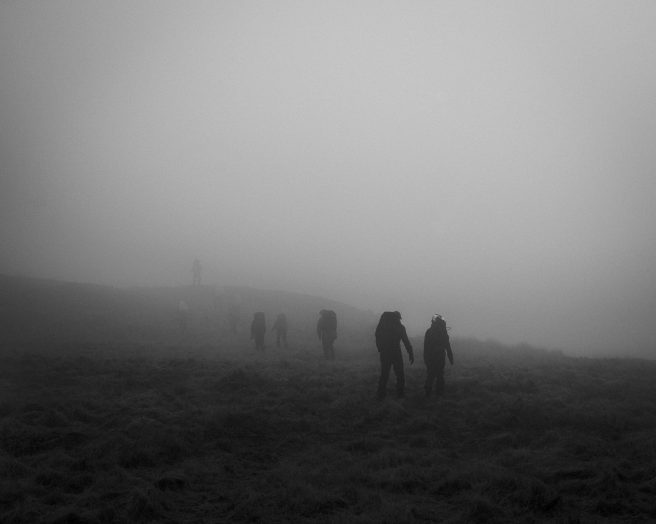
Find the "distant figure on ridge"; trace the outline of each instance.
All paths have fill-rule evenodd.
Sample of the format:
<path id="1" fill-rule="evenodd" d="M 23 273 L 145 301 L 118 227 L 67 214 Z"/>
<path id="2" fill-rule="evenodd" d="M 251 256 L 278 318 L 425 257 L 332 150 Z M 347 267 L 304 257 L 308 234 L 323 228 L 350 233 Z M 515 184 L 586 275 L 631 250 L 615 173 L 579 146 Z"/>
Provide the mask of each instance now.
<path id="1" fill-rule="evenodd" d="M 285 314 L 281 312 L 277 317 L 275 322 L 272 328 L 273 331 L 276 331 L 276 345 L 279 349 L 281 346 L 281 341 L 285 349 L 287 346 L 287 319 Z"/>
<path id="2" fill-rule="evenodd" d="M 323 350 L 325 358 L 329 360 L 334 360 L 335 356 L 334 347 L 334 342 L 337 337 L 337 324 L 336 313 L 332 310 L 321 310 L 319 319 L 317 323 L 317 334 L 322 343 Z"/>
<path id="3" fill-rule="evenodd" d="M 431 325 L 425 334 L 424 343 L 424 361 L 427 367 L 427 376 L 425 386 L 426 396 L 430 396 L 434 381 L 436 384 L 436 395 L 439 396 L 443 394 L 444 390 L 444 380 L 445 354 L 452 366 L 454 361 L 448 333 L 446 323 L 442 315 L 436 314 L 432 318 Z"/>
<path id="4" fill-rule="evenodd" d="M 255 340 L 255 349 L 263 351 L 265 349 L 264 342 L 264 337 L 266 329 L 265 314 L 262 312 L 255 312 L 253 320 L 251 326 L 251 340 Z"/>
<path id="5" fill-rule="evenodd" d="M 393 367 L 396 377 L 396 385 L 397 397 L 404 398 L 405 379 L 404 374 L 403 358 L 400 345 L 402 340 L 408 353 L 410 364 L 414 363 L 414 356 L 413 349 L 407 335 L 405 327 L 401 324 L 401 314 L 397 311 L 392 312 L 384 312 L 381 316 L 375 331 L 375 335 L 376 345 L 380 355 L 381 367 L 381 373 L 378 386 L 377 397 L 380 401 L 386 397 L 386 388 L 391 368 Z"/>
<path id="6" fill-rule="evenodd" d="M 202 267 L 199 260 L 197 258 L 193 260 L 192 271 L 192 286 L 201 286 L 201 279 Z"/>

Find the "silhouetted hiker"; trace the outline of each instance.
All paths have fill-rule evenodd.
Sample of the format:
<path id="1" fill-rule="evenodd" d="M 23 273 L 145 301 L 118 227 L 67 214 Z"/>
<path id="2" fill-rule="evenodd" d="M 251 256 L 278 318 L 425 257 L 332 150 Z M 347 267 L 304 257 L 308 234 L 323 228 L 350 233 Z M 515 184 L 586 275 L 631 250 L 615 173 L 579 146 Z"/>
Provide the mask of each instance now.
<path id="1" fill-rule="evenodd" d="M 319 319 L 317 325 L 317 334 L 322 343 L 323 350 L 325 358 L 329 360 L 334 360 L 335 356 L 334 349 L 334 342 L 337 337 L 337 324 L 336 313 L 331 310 L 321 310 Z"/>
<path id="2" fill-rule="evenodd" d="M 178 322 L 182 331 L 185 332 L 187 331 L 189 314 L 189 307 L 184 300 L 180 300 L 177 307 L 177 314 Z"/>
<path id="3" fill-rule="evenodd" d="M 287 347 L 287 319 L 285 314 L 281 312 L 277 317 L 275 322 L 272 328 L 273 331 L 276 331 L 276 346 L 281 348 L 281 342 L 286 349 Z"/>
<path id="4" fill-rule="evenodd" d="M 195 259 L 192 266 L 192 286 L 200 286 L 201 282 L 202 267 L 199 260 Z"/>
<path id="5" fill-rule="evenodd" d="M 403 358 L 400 344 L 402 340 L 408 353 L 410 364 L 414 363 L 414 356 L 413 349 L 407 335 L 405 327 L 401 324 L 401 314 L 397 311 L 392 312 L 384 312 L 381 316 L 375 332 L 376 345 L 380 355 L 381 367 L 381 373 L 378 386 L 377 397 L 380 401 L 386 397 L 386 388 L 390 372 L 390 368 L 393 367 L 396 377 L 396 386 L 397 396 L 401 399 L 404 395 L 405 382 L 404 373 Z"/>
<path id="6" fill-rule="evenodd" d="M 251 339 L 255 341 L 255 348 L 258 350 L 264 350 L 264 336 L 266 329 L 265 316 L 263 312 L 255 312 L 253 320 L 251 326 Z"/>
<path id="7" fill-rule="evenodd" d="M 424 361 L 427 367 L 427 376 L 425 386 L 426 397 L 431 394 L 433 383 L 436 382 L 436 395 L 442 395 L 444 391 L 444 381 L 445 353 L 453 366 L 453 356 L 445 320 L 441 315 L 436 314 L 432 318 L 431 325 L 425 334 L 424 343 Z"/>

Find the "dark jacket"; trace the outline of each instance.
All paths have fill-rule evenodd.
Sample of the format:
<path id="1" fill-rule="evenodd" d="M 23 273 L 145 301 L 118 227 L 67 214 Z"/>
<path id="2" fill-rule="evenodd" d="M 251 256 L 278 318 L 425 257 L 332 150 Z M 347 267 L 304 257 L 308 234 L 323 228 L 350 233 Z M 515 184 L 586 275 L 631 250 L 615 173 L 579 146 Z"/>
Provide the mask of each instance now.
<path id="1" fill-rule="evenodd" d="M 453 356 L 448 333 L 445 321 L 437 318 L 432 324 L 430 328 L 426 331 L 424 341 L 424 361 L 428 364 L 435 362 L 444 362 L 444 356 L 445 352 L 451 364 L 453 364 Z"/>
<path id="2" fill-rule="evenodd" d="M 336 313 L 331 310 L 322 310 L 320 313 L 320 317 L 317 323 L 317 335 L 322 341 L 324 338 L 333 340 L 337 338 L 337 322 Z"/>
<path id="3" fill-rule="evenodd" d="M 413 349 L 407 335 L 405 327 L 401 324 L 400 316 L 394 312 L 384 312 L 381 316 L 375 332 L 376 345 L 379 352 L 384 353 L 392 353 L 401 350 L 400 344 L 402 340 L 408 354 L 413 354 Z"/>

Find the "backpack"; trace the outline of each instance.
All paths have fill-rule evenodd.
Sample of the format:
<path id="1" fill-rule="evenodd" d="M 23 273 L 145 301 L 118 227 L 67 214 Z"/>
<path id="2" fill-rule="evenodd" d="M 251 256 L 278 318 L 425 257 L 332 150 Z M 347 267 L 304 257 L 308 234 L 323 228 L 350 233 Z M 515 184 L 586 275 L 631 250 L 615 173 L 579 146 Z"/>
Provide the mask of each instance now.
<path id="1" fill-rule="evenodd" d="M 330 331 L 337 331 L 337 324 L 336 313 L 332 310 L 326 310 L 323 315 L 323 329 Z"/>

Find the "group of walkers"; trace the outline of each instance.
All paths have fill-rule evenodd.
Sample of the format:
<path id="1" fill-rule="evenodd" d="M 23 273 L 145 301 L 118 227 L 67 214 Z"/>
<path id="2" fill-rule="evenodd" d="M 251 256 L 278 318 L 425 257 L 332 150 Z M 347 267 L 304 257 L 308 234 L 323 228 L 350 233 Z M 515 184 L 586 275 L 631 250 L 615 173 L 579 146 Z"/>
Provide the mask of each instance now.
<path id="1" fill-rule="evenodd" d="M 414 352 L 405 328 L 401 322 L 402 318 L 399 311 L 387 311 L 382 314 L 375 330 L 375 339 L 380 358 L 381 368 L 377 392 L 377 397 L 380 401 L 386 397 L 390 372 L 393 368 L 396 378 L 396 393 L 399 398 L 404 397 L 405 389 L 404 361 L 401 346 L 402 341 L 408 354 L 410 364 L 414 364 Z M 445 319 L 442 315 L 436 314 L 432 317 L 430 326 L 425 333 L 423 346 L 423 357 L 427 370 L 424 388 L 426 396 L 430 396 L 434 390 L 438 396 L 444 393 L 444 372 L 446 357 L 452 366 L 454 361 Z M 328 360 L 335 360 L 334 343 L 337 337 L 337 319 L 335 311 L 322 309 L 319 314 L 316 331 L 323 348 L 324 357 Z M 264 340 L 266 329 L 265 313 L 260 311 L 255 313 L 251 325 L 251 338 L 254 342 L 256 350 L 264 351 L 265 347 Z M 288 329 L 287 318 L 284 313 L 279 313 L 271 329 L 276 332 L 276 346 L 287 348 L 287 333 Z M 228 314 L 231 331 L 236 334 L 239 314 L 238 305 L 230 309 Z M 202 268 L 197 258 L 192 265 L 193 286 L 200 286 Z M 186 329 L 186 320 L 188 312 L 188 305 L 181 301 L 179 307 L 184 331 Z"/>
<path id="2" fill-rule="evenodd" d="M 380 356 L 381 372 L 378 384 L 377 397 L 380 401 L 385 398 L 387 393 L 386 387 L 392 367 L 396 376 L 396 389 L 397 397 L 403 398 L 405 393 L 405 382 L 403 356 L 401 349 L 402 341 L 408 354 L 410 364 L 414 364 L 414 351 L 401 320 L 401 314 L 397 311 L 384 312 L 381 316 L 375 332 L 376 345 Z M 453 356 L 446 324 L 442 315 L 437 314 L 432 317 L 430 326 L 424 336 L 424 351 L 423 355 L 427 370 L 427 374 L 424 388 L 426 396 L 430 396 L 435 384 L 435 392 L 439 397 L 444 391 L 444 371 L 446 356 L 453 366 Z"/>
<path id="3" fill-rule="evenodd" d="M 251 340 L 255 340 L 255 349 L 262 351 L 265 349 L 264 340 L 266 329 L 265 312 L 255 312 L 251 327 Z M 272 327 L 272 330 L 276 332 L 276 345 L 278 348 L 282 347 L 287 348 L 287 319 L 285 314 L 281 313 L 277 317 L 275 322 Z"/>
<path id="4" fill-rule="evenodd" d="M 328 360 L 335 360 L 334 342 L 337 337 L 337 321 L 335 312 L 331 310 L 321 310 L 317 326 L 317 334 L 322 344 L 324 355 Z M 265 349 L 264 340 L 266 329 L 266 322 L 264 312 L 255 312 L 251 324 L 251 338 L 255 343 L 255 349 L 262 351 Z M 282 313 L 277 316 L 271 330 L 276 332 L 276 346 L 287 348 L 287 334 L 288 328 L 286 315 Z"/>
<path id="5" fill-rule="evenodd" d="M 414 364 L 414 352 L 405 328 L 401 322 L 401 314 L 397 311 L 382 313 L 375 331 L 375 339 L 381 362 L 381 370 L 376 397 L 380 400 L 385 399 L 387 392 L 387 385 L 392 368 L 396 377 L 396 396 L 403 399 L 405 392 L 404 362 L 401 347 L 402 341 L 408 354 L 410 364 Z M 426 396 L 430 396 L 434 390 L 437 397 L 444 393 L 444 370 L 447 357 L 452 366 L 454 361 L 445 319 L 436 313 L 431 320 L 431 324 L 424 336 L 423 356 L 427 371 L 424 387 Z M 334 342 L 337 337 L 337 321 L 335 312 L 331 310 L 321 310 L 317 324 L 317 334 L 322 343 L 325 358 L 332 361 L 335 357 Z M 264 351 L 264 336 L 266 328 L 264 312 L 256 312 L 251 325 L 251 337 L 255 342 L 256 349 Z M 287 347 L 287 320 L 285 314 L 279 314 L 272 328 L 277 334 L 276 345 Z"/>

